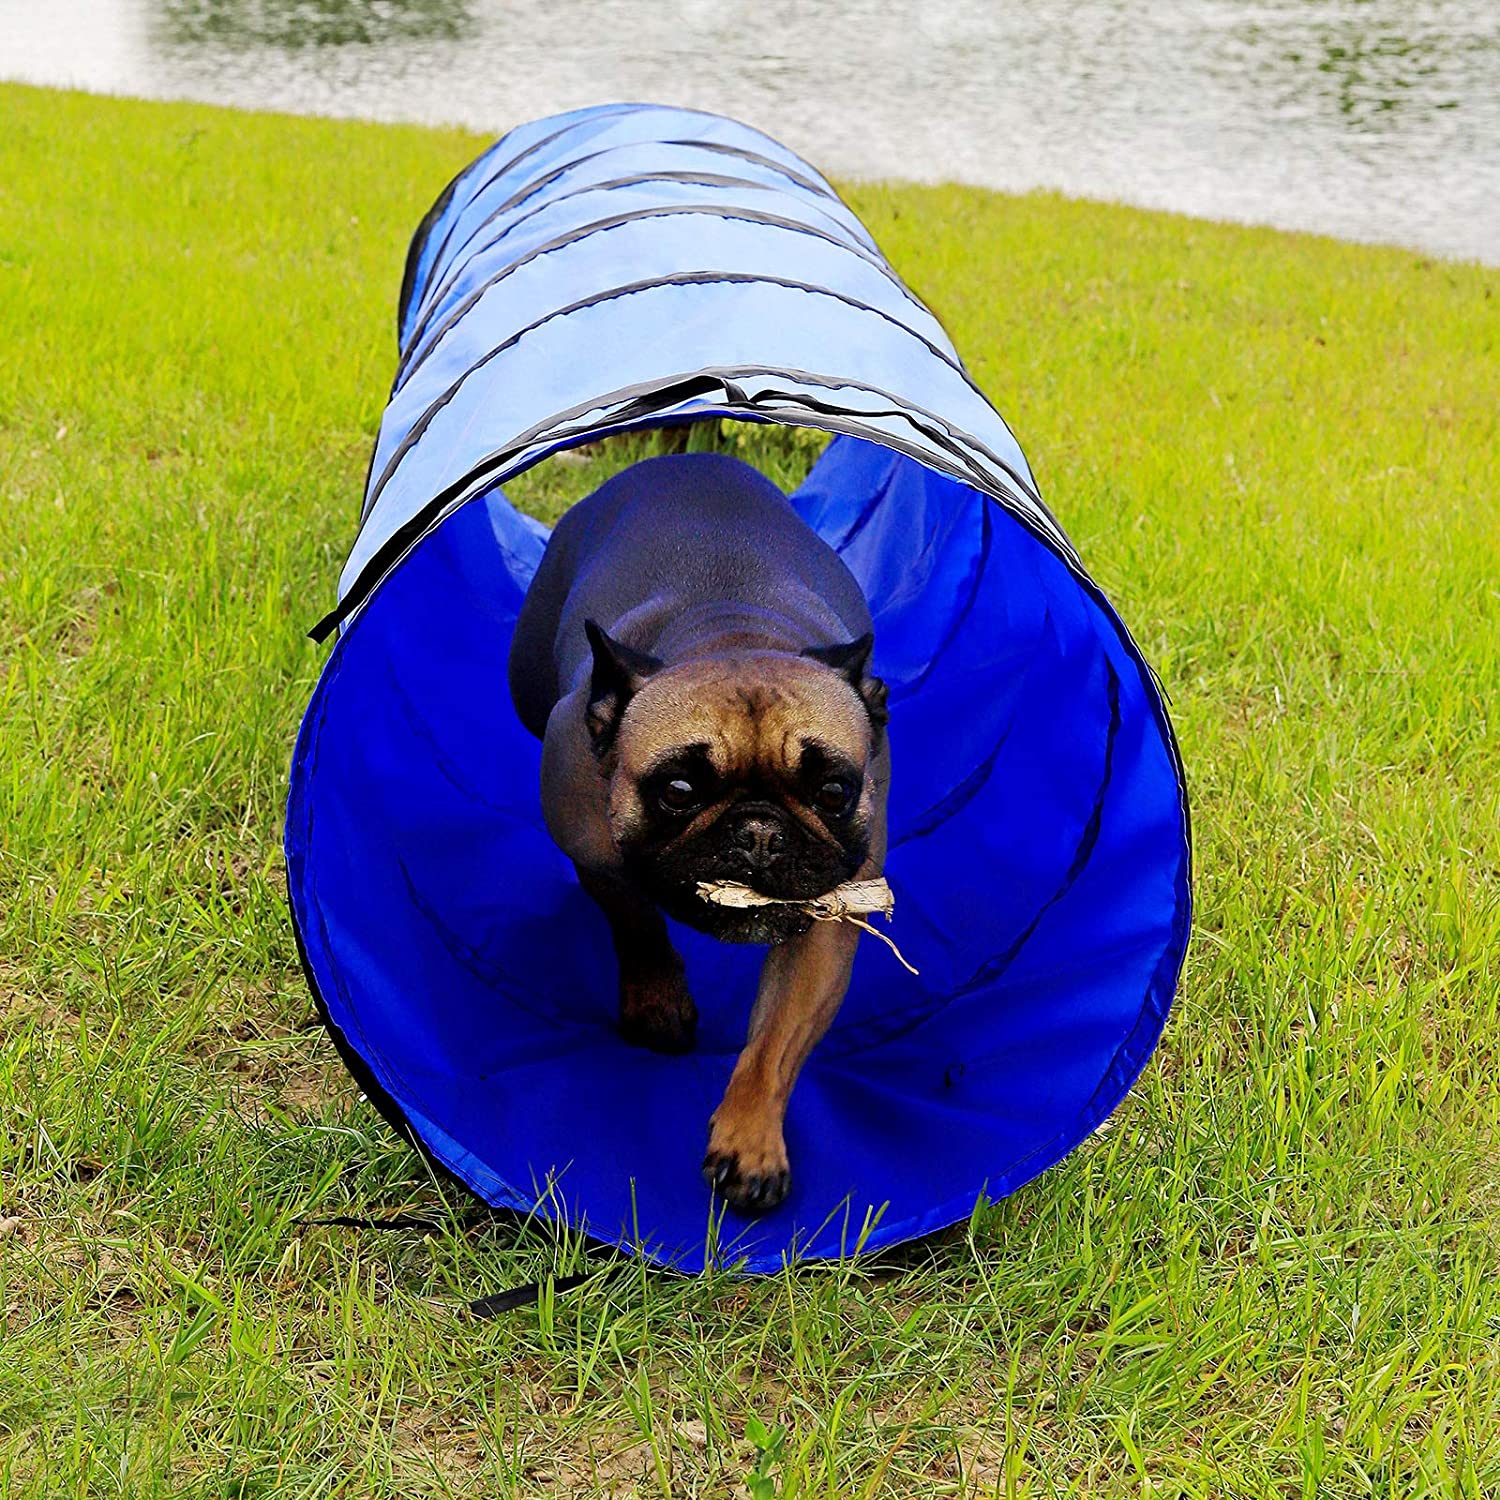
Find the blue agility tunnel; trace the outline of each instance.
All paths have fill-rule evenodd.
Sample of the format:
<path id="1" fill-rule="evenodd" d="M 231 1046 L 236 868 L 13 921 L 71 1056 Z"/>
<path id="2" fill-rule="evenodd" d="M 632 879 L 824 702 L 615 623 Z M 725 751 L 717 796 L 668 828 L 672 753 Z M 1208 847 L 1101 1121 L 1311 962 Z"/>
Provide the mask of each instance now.
<path id="1" fill-rule="evenodd" d="M 294 750 L 286 833 L 291 907 L 311 986 L 341 1052 L 371 1097 L 430 1156 L 490 1204 L 565 1219 L 595 1237 L 691 1272 L 711 1259 L 751 1270 L 893 1244 L 952 1223 L 1037 1176 L 1101 1125 L 1147 1062 L 1169 1009 L 1189 930 L 1189 851 L 1183 779 L 1163 702 L 1138 649 L 1040 500 L 1022 452 L 933 317 L 894 274 L 865 229 L 813 167 L 754 129 L 697 111 L 630 105 L 585 110 L 517 128 L 454 179 L 415 236 L 400 304 L 400 365 L 375 448 L 360 529 L 320 638 L 338 632 Z M 879 943 L 862 943 L 847 1000 L 793 1093 L 786 1129 L 795 1179 L 787 1203 L 760 1221 L 719 1212 L 698 1174 L 708 1123 L 741 1046 L 762 952 L 674 929 L 701 1012 L 697 1052 L 677 1059 L 626 1046 L 615 1031 L 616 971 L 605 922 L 541 824 L 538 743 L 518 723 L 506 686 L 507 646 L 547 532 L 507 503 L 504 482 L 563 449 L 619 431 L 710 416 L 817 428 L 836 435 L 793 502 L 863 585 L 876 625 L 876 668 L 890 687 L 892 933 L 921 976 L 910 976 Z"/>

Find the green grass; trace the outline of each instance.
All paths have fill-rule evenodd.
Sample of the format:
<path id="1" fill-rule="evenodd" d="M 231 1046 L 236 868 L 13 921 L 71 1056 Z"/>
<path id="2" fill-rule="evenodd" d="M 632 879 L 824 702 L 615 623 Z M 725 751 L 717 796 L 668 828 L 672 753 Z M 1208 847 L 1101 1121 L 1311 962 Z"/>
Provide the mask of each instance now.
<path id="1" fill-rule="evenodd" d="M 582 1247 L 536 1226 L 473 1225 L 359 1099 L 311 1014 L 284 908 L 278 837 L 292 735 L 323 655 L 302 634 L 331 601 L 393 362 L 392 310 L 408 230 L 478 141 L 462 134 L 250 115 L 5 88 L 0 93 L 0 1496 L 107 1495 L 1485 1496 L 1500 1491 L 1500 731 L 1500 273 L 1383 250 L 1090 204 L 946 188 L 854 187 L 848 194 L 896 265 L 931 302 L 1031 454 L 1046 493 L 1171 691 L 1196 807 L 1199 920 L 1179 1003 L 1157 1058 L 1108 1131 L 1014 1198 L 885 1261 L 750 1282 L 631 1274 L 482 1324 L 461 1315 L 461 1300 L 577 1265 Z M 452 1229 L 429 1237 L 298 1226 L 299 1216 L 418 1207 Z M 528 503 L 552 509 L 605 472 L 609 452 L 516 486 Z M 809 451 L 761 432 L 749 451 L 790 473 Z"/>

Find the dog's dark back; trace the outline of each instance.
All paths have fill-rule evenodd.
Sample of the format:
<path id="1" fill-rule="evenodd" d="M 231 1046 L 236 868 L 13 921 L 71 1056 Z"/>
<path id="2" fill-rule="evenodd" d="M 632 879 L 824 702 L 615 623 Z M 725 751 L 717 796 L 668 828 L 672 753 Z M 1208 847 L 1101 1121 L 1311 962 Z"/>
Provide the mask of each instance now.
<path id="1" fill-rule="evenodd" d="M 575 505 L 557 523 L 520 613 L 510 652 L 510 687 L 521 722 L 540 738 L 556 700 L 581 682 L 590 654 L 582 622 L 593 618 L 608 634 L 640 651 L 655 652 L 661 633 L 687 610 L 719 604 L 741 606 L 777 621 L 779 633 L 801 645 L 829 645 L 858 637 L 871 629 L 868 606 L 855 579 L 835 552 L 795 512 L 782 492 L 754 468 L 725 454 L 670 455 L 635 463 Z"/>

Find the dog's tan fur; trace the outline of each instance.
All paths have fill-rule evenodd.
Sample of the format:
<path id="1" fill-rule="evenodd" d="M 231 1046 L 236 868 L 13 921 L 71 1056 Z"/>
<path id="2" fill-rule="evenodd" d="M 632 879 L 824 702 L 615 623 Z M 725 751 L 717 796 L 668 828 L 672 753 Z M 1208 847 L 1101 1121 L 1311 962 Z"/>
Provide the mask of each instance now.
<path id="1" fill-rule="evenodd" d="M 632 698 L 616 737 L 609 814 L 618 838 L 626 837 L 641 817 L 638 784 L 650 767 L 677 747 L 701 742 L 719 775 L 729 779 L 757 773 L 772 780 L 793 781 L 804 742 L 811 737 L 842 753 L 856 765 L 865 765 L 870 755 L 870 720 L 857 694 L 834 673 L 805 658 L 761 651 L 694 660 L 648 678 Z M 816 814 L 793 798 L 784 804 L 817 838 L 830 836 Z M 724 810 L 710 806 L 682 832 L 687 837 Z M 867 775 L 859 816 L 869 818 L 873 794 Z"/>
<path id="2" fill-rule="evenodd" d="M 705 745 L 714 768 L 728 784 L 753 776 L 769 788 L 784 788 L 778 802 L 818 839 L 834 841 L 814 810 L 792 794 L 799 757 L 810 740 L 839 752 L 865 773 L 854 818 L 870 830 L 869 855 L 855 878 L 876 877 L 883 867 L 889 756 L 859 695 L 839 674 L 814 661 L 782 651 L 737 649 L 731 648 L 681 663 L 644 679 L 627 702 L 611 747 L 601 760 L 588 750 L 586 690 L 558 702 L 544 742 L 544 806 L 569 810 L 551 830 L 609 920 L 620 970 L 621 1026 L 626 1035 L 669 1052 L 689 1047 L 697 1012 L 659 911 L 619 877 L 619 849 L 642 822 L 641 780 L 664 757 L 687 745 Z M 790 1170 L 782 1126 L 793 1085 L 810 1051 L 828 1028 L 846 992 L 859 933 L 841 924 L 819 923 L 768 950 L 744 1048 L 711 1125 L 704 1173 L 731 1202 L 748 1209 L 772 1206 L 785 1195 Z M 677 837 L 688 839 L 724 813 L 725 803 L 705 806 Z"/>

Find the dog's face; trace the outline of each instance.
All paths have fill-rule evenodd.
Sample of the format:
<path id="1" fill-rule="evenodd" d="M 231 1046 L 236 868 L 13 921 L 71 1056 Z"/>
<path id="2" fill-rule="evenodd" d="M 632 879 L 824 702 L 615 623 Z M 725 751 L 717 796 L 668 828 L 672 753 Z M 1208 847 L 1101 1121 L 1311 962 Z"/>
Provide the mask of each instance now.
<path id="1" fill-rule="evenodd" d="M 824 894 L 857 873 L 870 849 L 879 802 L 870 769 L 885 723 L 885 686 L 868 674 L 871 638 L 798 655 L 749 651 L 667 667 L 619 645 L 590 625 L 594 667 L 587 726 L 609 786 L 609 820 L 626 874 L 671 916 L 729 942 L 778 943 L 806 929 L 812 919 L 790 907 L 735 909 L 709 904 L 696 893 L 700 881 L 734 881 L 770 896 L 803 900 Z"/>

